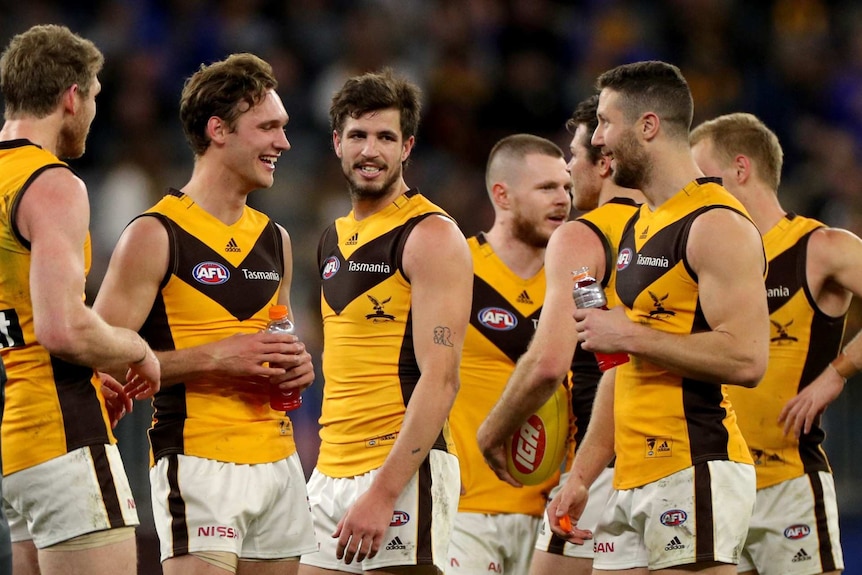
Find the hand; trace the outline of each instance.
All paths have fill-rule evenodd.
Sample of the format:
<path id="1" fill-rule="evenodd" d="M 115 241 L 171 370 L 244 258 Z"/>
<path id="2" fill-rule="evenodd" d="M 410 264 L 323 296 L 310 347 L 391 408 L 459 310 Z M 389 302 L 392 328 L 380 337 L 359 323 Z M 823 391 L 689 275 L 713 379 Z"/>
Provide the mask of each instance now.
<path id="1" fill-rule="evenodd" d="M 785 435 L 792 433 L 794 437 L 799 438 L 801 432 L 808 434 L 819 416 L 823 413 L 828 405 L 837 398 L 844 389 L 845 381 L 833 368 L 828 366 L 819 376 L 786 404 L 779 415 L 778 423 L 783 425 Z"/>
<path id="2" fill-rule="evenodd" d="M 583 349 L 588 351 L 605 353 L 628 352 L 622 345 L 627 329 L 632 324 L 621 305 L 609 310 L 596 308 L 582 309 L 574 309 L 573 316 L 576 322 L 575 327 Z"/>
<path id="3" fill-rule="evenodd" d="M 270 377 L 285 376 L 289 368 L 310 362 L 310 356 L 306 351 L 305 345 L 293 334 L 259 332 L 250 334 L 236 334 L 201 347 L 208 354 L 213 366 L 208 372 L 208 377 L 248 381 L 254 380 L 262 384 L 268 383 Z M 292 377 L 288 376 L 285 381 L 297 376 L 296 372 Z"/>
<path id="4" fill-rule="evenodd" d="M 332 537 L 338 539 L 336 555 L 339 560 L 343 559 L 346 564 L 350 564 L 355 558 L 358 563 L 367 558 L 373 558 L 378 552 L 385 532 L 391 523 L 394 507 L 394 501 L 390 502 L 383 501 L 379 498 L 375 499 L 373 484 L 370 489 L 361 495 L 339 522 Z"/>
<path id="5" fill-rule="evenodd" d="M 504 441 L 494 442 L 490 435 L 490 431 L 484 421 L 477 433 L 477 441 L 486 463 L 500 480 L 505 482 L 515 487 L 522 487 L 522 484 L 509 474 Z"/>
<path id="6" fill-rule="evenodd" d="M 127 413 L 131 413 L 133 409 L 133 401 L 124 391 L 123 386 L 116 379 L 104 372 L 96 372 L 101 382 L 101 392 L 104 398 L 105 403 L 112 429 L 114 429 L 121 418 Z"/>
<path id="7" fill-rule="evenodd" d="M 588 490 L 573 471 L 569 476 L 559 492 L 548 505 L 547 514 L 552 532 L 570 542 L 582 546 L 586 540 L 592 539 L 592 531 L 580 529 L 576 525 L 586 505 L 588 497 Z M 568 517 L 568 522 L 564 519 L 565 526 L 561 524 L 561 518 Z"/>
<path id="8" fill-rule="evenodd" d="M 146 353 L 143 360 L 129 364 L 129 368 L 126 374 L 126 384 L 123 389 L 124 393 L 134 400 L 141 400 L 151 398 L 160 388 L 160 363 L 151 348 L 147 344 L 146 349 Z"/>
<path id="9" fill-rule="evenodd" d="M 280 368 L 283 372 L 282 374 L 269 376 L 269 385 L 277 385 L 285 390 L 298 388 L 301 391 L 313 384 L 315 377 L 311 354 L 305 351 L 304 344 L 299 343 L 302 347 L 302 351 L 296 355 L 290 356 L 290 360 L 286 362 L 280 362 L 276 364 L 270 364 L 270 367 L 275 367 Z"/>

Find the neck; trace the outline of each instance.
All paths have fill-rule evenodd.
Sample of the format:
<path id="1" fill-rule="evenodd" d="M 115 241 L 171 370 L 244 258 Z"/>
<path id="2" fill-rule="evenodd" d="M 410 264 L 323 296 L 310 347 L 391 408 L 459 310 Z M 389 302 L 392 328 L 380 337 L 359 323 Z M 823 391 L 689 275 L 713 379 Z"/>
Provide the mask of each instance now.
<path id="1" fill-rule="evenodd" d="M 37 119 L 27 118 L 8 120 L 0 131 L 0 141 L 6 141 L 22 139 L 26 139 L 48 151 L 57 155 L 61 124 L 56 114 L 53 114 L 44 118 Z"/>
<path id="2" fill-rule="evenodd" d="M 383 209 L 409 190 L 405 181 L 402 179 L 394 184 L 389 191 L 383 195 L 375 197 L 358 196 L 351 193 L 351 199 L 353 214 L 354 218 L 358 221 L 375 214 Z"/>
<path id="3" fill-rule="evenodd" d="M 683 147 L 681 144 L 669 143 L 651 157 L 652 167 L 649 177 L 642 190 L 645 197 L 651 208 L 656 208 L 675 195 L 690 182 L 704 175 L 694 161 L 687 141 Z"/>
<path id="4" fill-rule="evenodd" d="M 757 227 L 762 235 L 765 234 L 775 226 L 786 215 L 786 211 L 781 206 L 775 191 L 764 185 L 755 184 L 745 189 L 745 197 L 740 199 Z"/>
<path id="5" fill-rule="evenodd" d="M 511 232 L 496 222 L 489 231 L 484 234 L 495 253 L 508 268 L 522 279 L 530 279 L 543 268 L 545 248 L 529 245 L 513 236 Z"/>
<path id="6" fill-rule="evenodd" d="M 204 158 L 198 158 L 195 162 L 192 177 L 181 191 L 190 197 L 207 212 L 227 225 L 231 225 L 240 219 L 247 202 L 247 197 L 251 190 L 239 184 L 235 175 L 217 166 L 210 166 Z"/>
<path id="7" fill-rule="evenodd" d="M 603 205 L 613 198 L 627 198 L 639 203 L 644 203 L 646 199 L 641 191 L 635 189 L 622 187 L 613 183 L 611 178 L 609 177 L 603 180 L 602 188 L 599 195 L 598 204 L 599 206 Z"/>

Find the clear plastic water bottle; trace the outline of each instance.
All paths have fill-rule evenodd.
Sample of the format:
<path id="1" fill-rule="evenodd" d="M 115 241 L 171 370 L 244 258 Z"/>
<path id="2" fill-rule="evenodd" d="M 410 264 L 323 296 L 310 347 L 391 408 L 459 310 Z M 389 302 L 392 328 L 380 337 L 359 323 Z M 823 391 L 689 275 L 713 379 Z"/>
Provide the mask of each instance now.
<path id="1" fill-rule="evenodd" d="M 272 409 L 279 411 L 289 411 L 298 408 L 302 403 L 302 397 L 298 388 L 286 390 L 281 389 L 278 385 L 272 384 L 269 387 L 270 405 Z M 269 333 L 283 333 L 294 334 L 295 330 L 295 326 L 288 316 L 288 309 L 286 305 L 274 305 L 269 308 L 269 314 L 270 320 L 265 331 Z"/>
<path id="2" fill-rule="evenodd" d="M 594 308 L 607 309 L 607 299 L 601 284 L 591 275 L 588 267 L 582 267 L 581 269 L 573 273 L 573 296 L 576 307 L 580 309 Z M 606 353 L 594 352 L 600 370 L 604 372 L 611 368 L 629 361 L 629 356 L 625 353 Z"/>

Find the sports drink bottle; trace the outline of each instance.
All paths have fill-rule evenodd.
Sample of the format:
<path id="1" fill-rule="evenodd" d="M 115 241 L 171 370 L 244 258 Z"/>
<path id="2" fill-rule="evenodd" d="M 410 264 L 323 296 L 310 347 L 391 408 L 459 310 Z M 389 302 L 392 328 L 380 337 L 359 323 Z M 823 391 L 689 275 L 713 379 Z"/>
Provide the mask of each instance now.
<path id="1" fill-rule="evenodd" d="M 573 296 L 576 307 L 580 309 L 593 308 L 608 309 L 606 296 L 600 283 L 591 275 L 588 267 L 582 267 L 581 269 L 573 273 Z M 611 368 L 629 361 L 629 356 L 625 353 L 614 353 L 610 354 L 595 352 L 595 356 L 600 370 L 604 372 Z"/>
<path id="2" fill-rule="evenodd" d="M 271 408 L 278 411 L 289 411 L 298 408 L 302 403 L 302 397 L 298 388 L 286 390 L 281 389 L 278 385 L 270 384 L 269 388 L 270 404 Z M 295 330 L 295 325 L 288 317 L 288 310 L 286 305 L 274 305 L 269 308 L 269 314 L 270 320 L 265 331 L 271 333 L 283 333 L 294 334 Z"/>

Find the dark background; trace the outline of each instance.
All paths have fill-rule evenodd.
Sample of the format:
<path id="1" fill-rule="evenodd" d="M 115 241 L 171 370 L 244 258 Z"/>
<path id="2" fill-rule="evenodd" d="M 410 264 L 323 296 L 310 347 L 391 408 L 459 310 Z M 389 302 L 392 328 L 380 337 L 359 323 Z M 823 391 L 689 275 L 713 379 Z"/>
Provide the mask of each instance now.
<path id="1" fill-rule="evenodd" d="M 331 220 L 349 211 L 349 201 L 332 146 L 327 116 L 330 97 L 347 76 L 388 65 L 413 79 L 424 91 L 424 109 L 416 146 L 406 173 L 407 181 L 450 212 L 469 236 L 490 226 L 492 215 L 483 182 L 485 157 L 497 138 L 519 131 L 546 136 L 567 150 L 570 138 L 563 127 L 575 104 L 590 93 L 595 76 L 613 66 L 634 60 L 663 59 L 681 67 L 695 97 L 695 124 L 725 112 L 746 111 L 759 115 L 779 136 L 786 152 L 781 197 L 786 208 L 856 232 L 862 232 L 862 9 L 853 1 L 805 0 L 667 0 L 663 1 L 345 0 L 114 0 L 69 2 L 0 0 L 0 43 L 36 23 L 62 23 L 95 42 L 107 56 L 98 108 L 85 157 L 73 163 L 88 183 L 91 196 L 94 263 L 88 284 L 90 298 L 96 292 L 113 246 L 126 222 L 156 201 L 168 186 L 181 187 L 191 174 L 192 155 L 182 137 L 176 110 L 182 83 L 198 66 L 240 51 L 252 51 L 273 64 L 280 83 L 279 92 L 292 119 L 286 130 L 293 148 L 280 159 L 274 188 L 253 193 L 249 202 L 283 224 L 291 234 L 295 257 L 293 307 L 300 331 L 319 364 L 320 338 L 318 289 L 314 258 L 318 235 Z M 862 497 L 855 488 L 862 467 L 857 440 L 862 394 L 854 380 L 826 414 L 827 448 L 833 464 L 840 503 L 847 573 L 862 573 L 862 557 L 854 554 L 862 538 Z M 141 573 L 159 573 L 148 491 L 146 430 L 151 412 L 141 403 L 118 426 L 120 445 L 139 505 Z M 317 429 L 322 381 L 320 377 L 295 416 L 297 440 L 306 473 L 311 473 L 317 454 Z M 862 324 L 856 302 L 847 333 L 854 334 Z"/>

